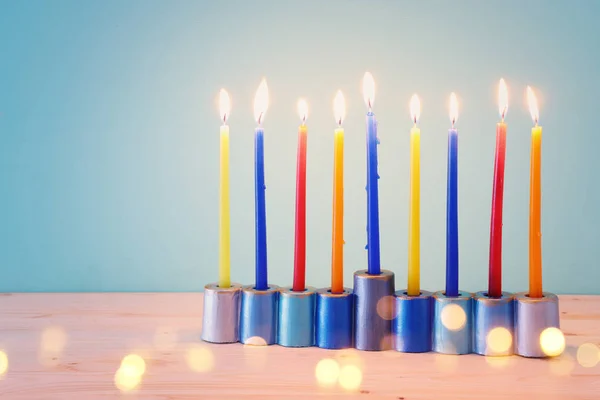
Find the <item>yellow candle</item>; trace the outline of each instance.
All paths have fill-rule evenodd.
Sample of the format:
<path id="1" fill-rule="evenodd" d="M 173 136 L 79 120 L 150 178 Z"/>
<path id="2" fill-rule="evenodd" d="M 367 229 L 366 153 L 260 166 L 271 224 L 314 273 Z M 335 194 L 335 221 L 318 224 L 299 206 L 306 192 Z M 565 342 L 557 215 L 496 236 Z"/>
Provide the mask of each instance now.
<path id="1" fill-rule="evenodd" d="M 420 296 L 420 130 L 417 126 L 417 122 L 420 114 L 420 101 L 416 93 L 412 98 L 410 103 L 411 115 L 414 124 L 410 134 L 410 188 L 409 211 L 408 276 L 408 285 L 407 294 L 410 296 Z"/>
<path id="2" fill-rule="evenodd" d="M 333 189 L 333 208 L 332 231 L 332 270 L 331 293 L 343 293 L 343 247 L 344 243 L 343 234 L 343 218 L 344 200 L 343 196 L 344 192 L 343 187 L 344 130 L 341 126 L 345 113 L 345 100 L 341 91 L 338 91 L 334 101 L 334 113 L 338 127 L 335 131 L 334 136 L 334 166 Z"/>
<path id="3" fill-rule="evenodd" d="M 222 89 L 220 93 L 220 112 L 223 123 L 220 129 L 220 191 L 219 224 L 219 287 L 225 288 L 229 288 L 231 284 L 230 275 L 230 207 L 229 184 L 229 127 L 227 124 L 227 120 L 230 110 L 230 101 L 228 93 Z"/>
<path id="4" fill-rule="evenodd" d="M 542 279 L 541 229 L 541 153 L 542 127 L 538 126 L 539 113 L 538 109 L 537 100 L 532 89 L 528 86 L 527 93 L 530 111 L 535 125 L 532 129 L 531 134 L 530 187 L 530 207 L 529 230 L 529 296 L 533 298 L 543 298 Z"/>

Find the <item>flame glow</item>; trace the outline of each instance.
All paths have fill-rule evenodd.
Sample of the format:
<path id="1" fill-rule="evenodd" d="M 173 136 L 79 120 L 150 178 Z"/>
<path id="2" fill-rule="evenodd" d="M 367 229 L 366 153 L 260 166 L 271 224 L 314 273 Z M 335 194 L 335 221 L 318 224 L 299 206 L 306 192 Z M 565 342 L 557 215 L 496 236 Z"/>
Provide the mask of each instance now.
<path id="1" fill-rule="evenodd" d="M 219 104 L 221 120 L 222 120 L 225 125 L 230 114 L 231 103 L 230 98 L 228 93 L 225 89 L 221 89 L 219 95 Z"/>
<path id="2" fill-rule="evenodd" d="M 414 94 L 411 99 L 410 104 L 410 110 L 411 118 L 415 125 L 416 125 L 420 117 L 421 107 L 420 101 L 419 97 L 415 94 Z"/>
<path id="3" fill-rule="evenodd" d="M 299 99 L 297 105 L 298 113 L 303 124 L 306 120 L 308 115 L 308 106 L 307 102 L 303 99 Z"/>
<path id="4" fill-rule="evenodd" d="M 500 79 L 499 86 L 498 97 L 498 101 L 499 113 L 502 119 L 503 121 L 505 117 L 507 112 L 508 106 L 508 96 L 507 87 L 505 82 L 504 79 Z"/>
<path id="5" fill-rule="evenodd" d="M 256 92 L 254 100 L 254 113 L 255 119 L 259 125 L 263 123 L 264 117 L 269 105 L 269 98 L 268 87 L 265 79 L 263 79 L 260 84 Z"/>
<path id="6" fill-rule="evenodd" d="M 346 109 L 345 103 L 345 99 L 341 90 L 338 90 L 338 91 L 334 99 L 334 113 L 335 119 L 340 127 L 345 117 Z"/>
<path id="7" fill-rule="evenodd" d="M 373 76 L 370 72 L 366 72 L 363 78 L 363 95 L 365 103 L 370 110 L 372 109 L 374 101 L 375 89 L 375 85 Z"/>
<path id="8" fill-rule="evenodd" d="M 449 115 L 453 128 L 458 118 L 458 103 L 456 95 L 453 91 L 450 96 L 450 102 Z"/>
<path id="9" fill-rule="evenodd" d="M 539 118 L 539 111 L 537 99 L 533 90 L 529 85 L 527 88 L 527 96 L 530 113 L 533 120 L 536 125 L 537 125 Z"/>

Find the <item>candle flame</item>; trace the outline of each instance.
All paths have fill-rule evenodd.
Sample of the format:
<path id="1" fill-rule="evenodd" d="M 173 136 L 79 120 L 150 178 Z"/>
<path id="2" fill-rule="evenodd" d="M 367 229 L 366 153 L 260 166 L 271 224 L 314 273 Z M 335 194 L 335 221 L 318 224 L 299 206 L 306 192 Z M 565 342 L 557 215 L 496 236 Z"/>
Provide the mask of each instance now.
<path id="1" fill-rule="evenodd" d="M 341 90 L 338 90 L 334 100 L 334 113 L 335 119 L 340 127 L 345 117 L 346 108 L 345 105 L 345 99 Z"/>
<path id="2" fill-rule="evenodd" d="M 308 106 L 307 102 L 303 99 L 299 99 L 297 105 L 298 113 L 302 122 L 302 124 L 304 124 L 307 118 L 308 114 Z"/>
<path id="3" fill-rule="evenodd" d="M 265 79 L 263 78 L 256 92 L 254 100 L 254 113 L 255 119 L 260 126 L 264 119 L 264 115 L 268 108 L 269 102 L 269 98 L 268 87 Z"/>
<path id="4" fill-rule="evenodd" d="M 370 112 L 373 106 L 375 91 L 375 85 L 373 75 L 369 72 L 365 72 L 363 79 L 363 94 L 364 100 Z"/>
<path id="5" fill-rule="evenodd" d="M 419 97 L 415 94 L 414 94 L 411 99 L 410 104 L 410 110 L 411 118 L 415 125 L 416 125 L 420 117 L 421 107 L 420 101 Z"/>
<path id="6" fill-rule="evenodd" d="M 507 112 L 508 106 L 508 96 L 507 87 L 505 82 L 504 79 L 500 79 L 499 83 L 498 100 L 499 113 L 503 121 L 505 117 Z"/>
<path id="7" fill-rule="evenodd" d="M 450 110 L 449 115 L 452 125 L 453 128 L 458 118 L 458 103 L 456 95 L 453 91 L 450 96 Z"/>
<path id="8" fill-rule="evenodd" d="M 533 120 L 536 125 L 538 124 L 539 116 L 539 111 L 537 99 L 533 90 L 529 85 L 527 88 L 527 95 L 530 113 Z"/>
<path id="9" fill-rule="evenodd" d="M 221 89 L 219 95 L 219 104 L 221 120 L 222 120 L 225 125 L 230 114 L 231 103 L 230 98 L 228 93 L 225 89 Z"/>

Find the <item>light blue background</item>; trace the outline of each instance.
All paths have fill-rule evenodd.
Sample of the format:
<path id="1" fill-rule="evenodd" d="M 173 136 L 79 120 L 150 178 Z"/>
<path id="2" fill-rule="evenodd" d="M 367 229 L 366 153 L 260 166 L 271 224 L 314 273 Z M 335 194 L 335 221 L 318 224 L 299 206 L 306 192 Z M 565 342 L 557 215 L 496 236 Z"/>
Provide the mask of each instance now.
<path id="1" fill-rule="evenodd" d="M 473 291 L 487 288 L 490 207 L 497 112 L 496 89 L 499 77 L 506 78 L 510 93 L 504 215 L 504 288 L 513 291 L 527 290 L 528 275 L 529 136 L 532 123 L 525 104 L 525 86 L 531 83 L 539 93 L 543 128 L 543 252 L 545 289 L 559 293 L 600 293 L 599 250 L 600 199 L 598 109 L 600 57 L 600 3 L 593 1 L 341 1 L 0 1 L 0 291 L 196 291 L 218 277 L 218 90 L 225 86 L 232 96 L 231 149 L 232 274 L 235 281 L 249 284 L 254 279 L 253 96 L 262 76 L 268 78 L 272 104 L 265 118 L 269 265 L 270 282 L 286 286 L 292 283 L 297 100 L 301 95 L 309 101 L 307 280 L 314 286 L 328 286 L 330 265 L 332 157 L 334 121 L 331 101 L 339 87 L 347 99 L 345 190 L 345 284 L 351 286 L 352 271 L 366 267 L 365 108 L 359 86 L 365 69 L 373 73 L 377 86 L 374 110 L 379 120 L 381 245 L 383 267 L 395 271 L 397 288 L 406 286 L 407 267 L 409 98 L 416 91 L 422 99 L 422 286 L 431 290 L 444 288 L 446 164 L 449 93 L 456 90 L 460 100 L 459 135 L 460 288 Z"/>

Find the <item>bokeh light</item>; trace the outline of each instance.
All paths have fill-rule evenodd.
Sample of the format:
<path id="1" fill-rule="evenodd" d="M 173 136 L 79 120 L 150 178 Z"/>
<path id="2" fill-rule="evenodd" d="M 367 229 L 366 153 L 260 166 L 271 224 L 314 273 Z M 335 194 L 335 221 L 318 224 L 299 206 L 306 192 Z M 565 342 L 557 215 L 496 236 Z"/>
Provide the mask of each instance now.
<path id="1" fill-rule="evenodd" d="M 214 366 L 214 356 L 210 348 L 200 345 L 194 345 L 187 350 L 186 355 L 186 361 L 190 369 L 195 372 L 202 373 L 208 372 L 212 370 Z"/>
<path id="2" fill-rule="evenodd" d="M 541 349 L 546 356 L 553 357 L 558 356 L 563 353 L 566 344 L 564 335 L 560 329 L 554 327 L 550 327 L 543 330 L 540 336 L 540 345 Z"/>
<path id="3" fill-rule="evenodd" d="M 394 307 L 395 301 L 394 296 L 382 296 L 377 303 L 376 308 L 377 314 L 383 319 L 388 320 L 392 320 L 395 318 Z"/>
<path id="4" fill-rule="evenodd" d="M 362 382 L 362 377 L 363 377 L 361 369 L 355 365 L 344 365 L 339 371 L 339 383 L 342 388 L 349 391 L 353 391 L 357 390 L 360 386 Z"/>
<path id="5" fill-rule="evenodd" d="M 42 332 L 40 346 L 38 355 L 38 359 L 41 364 L 47 367 L 56 365 L 60 362 L 60 358 L 66 346 L 67 340 L 67 335 L 64 329 L 58 326 L 50 326 L 45 328 Z"/>
<path id="6" fill-rule="evenodd" d="M 45 329 L 42 333 L 41 344 L 42 351 L 57 353 L 61 353 L 64 349 L 66 345 L 67 339 L 66 331 L 62 328 L 57 326 L 50 326 Z"/>
<path id="7" fill-rule="evenodd" d="M 459 305 L 455 304 L 448 304 L 442 309 L 441 316 L 441 321 L 443 325 L 447 329 L 452 331 L 456 331 L 460 330 L 465 326 L 466 320 L 466 315 L 464 310 Z"/>
<path id="8" fill-rule="evenodd" d="M 115 374 L 114 379 L 115 386 L 122 392 L 126 392 L 131 391 L 138 387 L 146 370 L 146 364 L 143 358 L 136 354 L 127 354 L 122 360 L 119 368 Z"/>
<path id="9" fill-rule="evenodd" d="M 513 341 L 512 335 L 509 330 L 503 327 L 494 327 L 488 334 L 486 338 L 487 345 L 488 351 L 494 354 L 502 354 L 507 352 L 511 348 Z"/>
<path id="10" fill-rule="evenodd" d="M 589 343 L 585 343 L 580 345 L 577 351 L 577 362 L 583 367 L 588 368 L 592 368 L 596 366 L 600 360 L 600 353 L 599 348 L 595 344 Z"/>
<path id="11" fill-rule="evenodd" d="M 7 355 L 4 350 L 0 350 L 0 379 L 5 375 L 8 370 L 9 364 L 8 356 Z"/>
<path id="12" fill-rule="evenodd" d="M 265 339 L 261 337 L 257 336 L 254 336 L 247 339 L 245 345 L 252 346 L 267 346 L 267 343 Z"/>
<path id="13" fill-rule="evenodd" d="M 121 368 L 127 369 L 130 373 L 140 375 L 140 376 L 144 374 L 146 370 L 146 364 L 144 360 L 140 355 L 134 354 L 128 354 L 122 359 L 121 364 Z"/>
<path id="14" fill-rule="evenodd" d="M 340 375 L 340 367 L 337 361 L 330 358 L 326 358 L 319 361 L 316 366 L 315 371 L 315 376 L 319 385 L 325 387 L 330 387 L 334 386 L 337 382 Z"/>
<path id="15" fill-rule="evenodd" d="M 133 367 L 120 367 L 115 374 L 114 379 L 115 386 L 122 392 L 126 392 L 136 389 L 140 383 L 142 379 L 142 375 L 137 374 Z"/>

